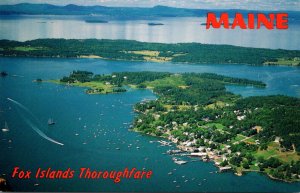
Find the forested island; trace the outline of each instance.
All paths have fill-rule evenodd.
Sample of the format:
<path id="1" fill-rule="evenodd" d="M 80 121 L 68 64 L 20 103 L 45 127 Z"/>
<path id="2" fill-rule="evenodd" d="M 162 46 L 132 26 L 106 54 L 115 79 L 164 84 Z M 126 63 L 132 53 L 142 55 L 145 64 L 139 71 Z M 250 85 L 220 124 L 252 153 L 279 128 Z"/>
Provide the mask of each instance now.
<path id="1" fill-rule="evenodd" d="M 98 58 L 114 60 L 137 61 L 168 62 L 175 62 L 197 64 L 239 64 L 262 65 L 287 65 L 300 66 L 300 50 L 277 50 L 257 48 L 250 48 L 226 45 L 214 45 L 195 43 L 180 43 L 174 44 L 150 43 L 127 40 L 105 40 L 89 39 L 83 40 L 51 39 L 39 39 L 35 40 L 22 42 L 5 40 L 0 40 L 0 56 L 15 57 L 42 57 L 65 58 Z"/>
<path id="2" fill-rule="evenodd" d="M 167 139 L 175 143 L 180 150 L 206 161 L 212 160 L 220 170 L 232 170 L 238 175 L 247 172 L 253 171 L 265 173 L 272 178 L 289 182 L 300 181 L 300 143 L 299 139 L 300 133 L 300 99 L 286 96 L 260 96 L 244 98 L 227 91 L 225 86 L 230 84 L 247 85 L 258 87 L 266 87 L 265 83 L 246 79 L 234 78 L 208 73 L 187 73 L 177 74 L 165 72 L 120 72 L 107 75 L 95 75 L 91 72 L 83 71 L 73 71 L 70 75 L 53 82 L 70 86 L 80 86 L 87 87 L 87 94 L 102 94 L 126 92 L 129 87 L 139 89 L 152 89 L 157 96 L 157 100 L 143 101 L 135 105 L 134 109 L 138 114 L 133 122 L 132 130 Z"/>
<path id="3" fill-rule="evenodd" d="M 147 24 L 150 26 L 161 26 L 165 24 L 161 23 L 154 23 L 152 22 Z"/>
<path id="4" fill-rule="evenodd" d="M 93 19 L 88 19 L 84 21 L 87 23 L 107 23 L 109 22 L 105 20 Z"/>

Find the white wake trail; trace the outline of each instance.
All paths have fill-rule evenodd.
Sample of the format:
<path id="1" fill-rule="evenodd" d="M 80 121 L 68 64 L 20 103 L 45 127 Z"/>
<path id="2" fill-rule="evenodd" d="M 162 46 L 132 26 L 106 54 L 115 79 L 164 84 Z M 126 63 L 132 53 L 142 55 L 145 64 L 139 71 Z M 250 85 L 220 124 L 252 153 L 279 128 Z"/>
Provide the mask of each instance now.
<path id="1" fill-rule="evenodd" d="M 64 144 L 57 141 L 49 137 L 40 130 L 33 124 L 32 123 L 31 121 L 27 119 L 23 116 L 21 114 L 21 116 L 28 125 L 36 132 L 42 137 L 47 140 L 58 145 L 59 145 L 63 146 Z M 8 98 L 6 99 L 12 102 L 20 107 L 27 112 L 34 118 L 38 121 L 38 120 L 30 110 L 20 103 L 10 98 Z"/>

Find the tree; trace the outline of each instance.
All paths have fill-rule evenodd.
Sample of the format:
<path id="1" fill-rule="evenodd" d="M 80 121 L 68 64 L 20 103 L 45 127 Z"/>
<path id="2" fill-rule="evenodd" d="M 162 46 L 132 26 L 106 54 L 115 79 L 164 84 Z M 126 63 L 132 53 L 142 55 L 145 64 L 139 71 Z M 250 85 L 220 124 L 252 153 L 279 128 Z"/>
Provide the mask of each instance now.
<path id="1" fill-rule="evenodd" d="M 271 158 L 266 161 L 267 166 L 272 168 L 276 168 L 280 166 L 282 164 L 278 158 L 271 157 Z"/>
<path id="2" fill-rule="evenodd" d="M 237 156 L 234 156 L 230 159 L 230 163 L 239 167 L 240 165 L 241 160 L 242 162 L 242 158 Z"/>
<path id="3" fill-rule="evenodd" d="M 268 146 L 268 145 L 269 144 L 265 143 L 261 145 L 260 148 L 262 150 L 267 150 Z"/>
<path id="4" fill-rule="evenodd" d="M 219 165 L 223 167 L 224 167 L 228 165 L 229 164 L 227 160 L 225 160 Z"/>
<path id="5" fill-rule="evenodd" d="M 248 161 L 244 161 L 242 165 L 244 167 L 242 168 L 249 169 L 250 167 Z"/>
<path id="6" fill-rule="evenodd" d="M 258 162 L 263 163 L 265 162 L 265 159 L 261 156 L 259 156 L 257 160 Z"/>
<path id="7" fill-rule="evenodd" d="M 258 166 L 260 170 L 260 171 L 264 171 L 265 169 L 264 164 L 260 164 L 262 163 L 258 164 Z"/>
<path id="8" fill-rule="evenodd" d="M 252 154 L 248 153 L 249 154 L 245 154 L 247 155 L 245 156 L 249 163 L 252 163 L 250 162 L 254 161 L 255 158 L 254 157 Z"/>

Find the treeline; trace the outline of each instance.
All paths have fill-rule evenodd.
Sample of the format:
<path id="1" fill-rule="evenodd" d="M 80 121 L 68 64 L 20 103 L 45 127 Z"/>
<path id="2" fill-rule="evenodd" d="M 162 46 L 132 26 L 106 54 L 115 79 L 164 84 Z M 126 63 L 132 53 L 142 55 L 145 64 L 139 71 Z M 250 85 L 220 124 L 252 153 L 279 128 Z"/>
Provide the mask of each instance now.
<path id="1" fill-rule="evenodd" d="M 148 81 L 152 81 L 170 76 L 171 74 L 172 73 L 164 72 L 150 72 L 146 71 L 142 72 L 121 72 L 113 73 L 110 75 L 102 74 L 104 75 L 95 75 L 91 72 L 77 70 L 79 71 L 73 71 L 69 76 L 65 76 L 59 81 L 64 82 L 66 82 L 73 83 L 77 81 L 82 83 L 87 82 L 93 81 L 104 82 L 110 82 L 110 84 L 115 85 L 132 84 L 137 85 L 144 82 Z"/>
<path id="2" fill-rule="evenodd" d="M 191 73 L 194 78 L 195 77 L 205 79 L 209 79 L 222 81 L 222 82 L 235 84 L 246 85 L 251 85 L 261 87 L 265 87 L 266 85 L 266 84 L 260 81 L 251 80 L 247 79 L 239 78 L 234 78 L 226 76 L 224 76 L 212 73 L 200 73 L 202 74 L 196 73 Z M 190 73 L 187 73 L 188 76 Z"/>
<path id="3" fill-rule="evenodd" d="M 172 62 L 194 63 L 197 64 L 201 63 L 222 64 L 244 64 L 261 65 L 265 62 L 276 61 L 280 58 L 292 59 L 295 58 L 300 57 L 300 51 L 278 50 L 255 48 L 249 48 L 225 45 L 211 45 L 196 43 L 163 44 L 161 43 L 149 43 L 126 40 L 99 40 L 95 39 L 79 40 L 53 39 L 39 39 L 30 41 L 22 42 L 4 40 L 0 40 L 0 56 L 40 57 L 61 57 L 65 58 L 72 57 L 77 57 L 95 55 L 105 59 L 122 60 L 146 61 L 143 54 L 138 54 L 131 51 L 158 51 L 159 53 L 158 57 L 170 57 Z"/>
<path id="4" fill-rule="evenodd" d="M 236 104 L 235 109 L 247 113 L 242 113 L 246 116 L 245 120 L 239 122 L 238 126 L 241 128 L 250 128 L 256 125 L 262 126 L 265 129 L 257 135 L 262 139 L 262 142 L 267 142 L 274 141 L 276 136 L 280 137 L 280 144 L 285 148 L 291 150 L 296 149 L 296 151 L 300 152 L 300 139 L 299 141 L 300 133 L 300 99 L 291 97 L 283 96 L 272 96 L 250 97 L 243 99 L 239 100 Z"/>
<path id="5" fill-rule="evenodd" d="M 296 161 L 291 161 L 291 163 L 282 163 L 279 159 L 272 157 L 270 159 L 266 160 L 264 158 L 260 157 L 258 159 L 259 164 L 258 165 L 260 169 L 260 171 L 264 171 L 267 169 L 271 170 L 270 171 L 269 173 L 274 177 L 280 179 L 291 180 L 289 179 L 297 178 L 300 174 L 300 161 L 294 162 Z"/>
<path id="6" fill-rule="evenodd" d="M 93 73 L 92 72 L 84 71 L 74 71 L 68 76 L 69 77 L 65 76 L 61 79 L 60 80 L 61 82 L 68 83 L 74 83 L 78 81 L 79 82 L 83 82 L 81 83 L 88 82 L 92 81 L 93 75 Z"/>
<path id="7" fill-rule="evenodd" d="M 147 81 L 152 81 L 163 78 L 168 77 L 172 74 L 171 73 L 165 72 L 153 72 L 146 71 L 142 72 L 121 72 L 113 73 L 110 75 L 97 75 L 92 79 L 95 81 L 107 81 L 115 85 L 120 85 L 124 84 L 129 85 L 127 84 L 139 85 Z"/>
<path id="8" fill-rule="evenodd" d="M 209 86 L 211 84 L 210 81 L 207 81 L 202 84 L 200 88 L 196 86 L 192 86 L 186 89 L 178 88 L 179 87 L 166 86 L 158 87 L 154 88 L 154 92 L 159 94 L 160 95 L 164 96 L 164 100 L 169 102 L 168 103 L 168 104 L 173 105 L 206 105 L 216 102 L 218 100 L 225 100 L 226 102 L 226 98 L 230 98 L 235 96 L 232 93 L 225 91 L 225 86 L 218 85 L 219 86 L 219 90 L 212 90 L 212 89 L 216 89 L 217 86 L 213 87 L 211 90 Z"/>

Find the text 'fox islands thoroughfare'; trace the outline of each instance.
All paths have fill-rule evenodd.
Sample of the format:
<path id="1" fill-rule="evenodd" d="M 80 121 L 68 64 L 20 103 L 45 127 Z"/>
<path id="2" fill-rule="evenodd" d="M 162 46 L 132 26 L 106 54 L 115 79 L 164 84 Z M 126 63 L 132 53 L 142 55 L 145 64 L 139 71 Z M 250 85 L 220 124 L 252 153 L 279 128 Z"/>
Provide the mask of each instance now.
<path id="1" fill-rule="evenodd" d="M 115 183 L 119 183 L 123 177 L 123 179 L 134 179 L 138 180 L 145 179 L 150 179 L 153 173 L 150 169 L 149 171 L 143 170 L 138 170 L 135 168 L 130 168 L 132 169 L 125 168 L 124 170 L 120 171 L 110 170 L 112 171 L 105 170 L 99 171 L 101 170 L 92 170 L 89 168 L 81 168 L 77 171 L 73 170 L 74 169 L 69 168 L 65 170 L 54 170 L 50 168 L 45 169 L 39 168 L 38 168 L 34 176 L 37 179 L 70 179 L 75 178 L 76 174 L 79 179 L 112 179 Z M 32 172 L 29 170 L 25 170 L 18 168 L 20 167 L 15 167 L 13 170 L 12 174 L 12 178 L 25 179 L 30 179 L 31 177 Z"/>

